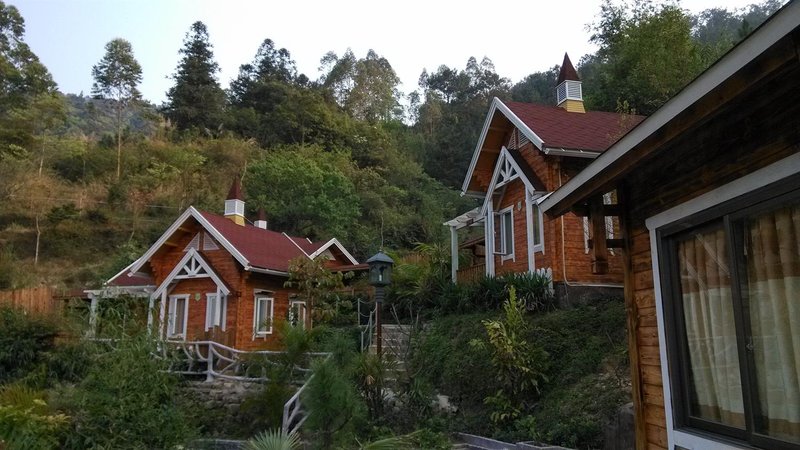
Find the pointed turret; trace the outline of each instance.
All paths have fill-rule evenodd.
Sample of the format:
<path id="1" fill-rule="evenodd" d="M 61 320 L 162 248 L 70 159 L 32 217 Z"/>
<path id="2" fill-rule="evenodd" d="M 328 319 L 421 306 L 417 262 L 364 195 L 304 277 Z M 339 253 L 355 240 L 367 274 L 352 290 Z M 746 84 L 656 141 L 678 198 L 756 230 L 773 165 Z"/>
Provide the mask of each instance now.
<path id="1" fill-rule="evenodd" d="M 556 91 L 557 105 L 571 112 L 585 113 L 582 95 L 582 85 L 576 70 L 571 62 L 567 53 L 565 53 L 563 62 L 558 77 Z"/>
<path id="2" fill-rule="evenodd" d="M 227 197 L 225 201 L 225 209 L 224 216 L 239 225 L 245 226 L 245 213 L 243 196 L 241 182 L 238 176 L 233 179 L 234 180 Z"/>

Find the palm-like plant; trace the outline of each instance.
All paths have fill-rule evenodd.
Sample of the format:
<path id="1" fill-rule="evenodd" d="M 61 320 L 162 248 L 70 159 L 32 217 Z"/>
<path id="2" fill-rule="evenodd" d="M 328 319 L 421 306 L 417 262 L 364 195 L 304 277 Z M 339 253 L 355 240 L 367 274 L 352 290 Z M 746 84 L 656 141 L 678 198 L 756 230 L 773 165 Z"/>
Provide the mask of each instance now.
<path id="1" fill-rule="evenodd" d="M 281 429 L 273 429 L 275 430 L 265 431 L 257 435 L 246 442 L 243 448 L 245 450 L 296 450 L 300 448 L 300 439 L 298 435 L 294 433 L 285 434 Z"/>

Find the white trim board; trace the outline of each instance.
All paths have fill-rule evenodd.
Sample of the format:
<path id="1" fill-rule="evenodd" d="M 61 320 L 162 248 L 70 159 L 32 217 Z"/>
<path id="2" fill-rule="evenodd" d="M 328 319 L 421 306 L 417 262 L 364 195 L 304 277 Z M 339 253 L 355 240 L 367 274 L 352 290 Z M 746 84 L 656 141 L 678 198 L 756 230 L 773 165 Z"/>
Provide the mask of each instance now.
<path id="1" fill-rule="evenodd" d="M 546 212 L 588 181 L 598 176 L 607 168 L 689 107 L 733 75 L 793 30 L 800 25 L 800 2 L 794 1 L 789 3 L 748 37 L 732 49 L 654 113 L 639 124 L 602 154 L 592 163 L 556 191 L 543 205 Z"/>
<path id="2" fill-rule="evenodd" d="M 197 278 L 211 278 L 217 286 L 220 292 L 227 296 L 231 292 L 222 280 L 200 254 L 192 248 L 184 256 L 176 265 L 170 273 L 159 286 L 151 295 L 152 299 L 160 296 L 176 278 L 179 273 L 188 262 L 193 259 L 199 263 L 202 268 L 206 271 L 206 274 L 197 276 Z"/>
<path id="3" fill-rule="evenodd" d="M 528 192 L 536 192 L 535 188 L 525 175 L 516 161 L 511 155 L 506 147 L 504 145 L 496 161 L 495 166 L 491 180 L 484 202 L 478 215 L 485 217 L 488 207 L 488 203 L 493 201 L 493 195 L 500 176 L 501 168 L 507 161 L 512 167 L 516 173 L 516 178 L 522 181 L 525 187 Z"/>
<path id="4" fill-rule="evenodd" d="M 538 149 L 542 150 L 544 146 L 544 141 L 535 133 L 521 120 L 498 98 L 494 97 L 491 103 L 479 138 L 469 166 L 461 189 L 462 195 L 467 193 L 468 186 L 473 174 L 487 135 L 491 125 L 492 120 L 496 111 L 498 110 L 532 142 Z"/>
<path id="5" fill-rule="evenodd" d="M 661 368 L 668 441 L 668 449 L 678 445 L 690 450 L 739 450 L 746 448 L 712 440 L 693 433 L 674 429 L 671 384 L 670 384 L 664 312 L 664 302 L 661 287 L 657 234 L 659 228 L 743 195 L 767 185 L 781 180 L 800 172 L 800 152 L 772 164 L 651 217 L 646 220 L 646 225 L 649 230 L 654 287 Z"/>
<path id="6" fill-rule="evenodd" d="M 359 263 L 346 249 L 336 238 L 332 238 L 313 253 L 307 256 L 313 260 L 323 252 L 332 246 L 336 246 L 340 251 L 353 265 L 357 265 Z"/>

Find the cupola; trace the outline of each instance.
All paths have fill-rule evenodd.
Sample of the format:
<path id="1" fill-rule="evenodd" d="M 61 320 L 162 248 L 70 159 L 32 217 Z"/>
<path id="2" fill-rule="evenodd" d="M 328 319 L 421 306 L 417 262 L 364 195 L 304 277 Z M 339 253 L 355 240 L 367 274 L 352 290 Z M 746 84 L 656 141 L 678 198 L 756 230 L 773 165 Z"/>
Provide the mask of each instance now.
<path id="1" fill-rule="evenodd" d="M 243 196 L 240 178 L 236 176 L 225 201 L 225 209 L 224 216 L 239 225 L 244 226 L 245 224 L 245 212 Z"/>
<path id="2" fill-rule="evenodd" d="M 585 111 L 582 94 L 582 85 L 577 73 L 567 54 L 565 53 L 563 62 L 558 77 L 556 91 L 557 106 L 561 107 L 570 112 L 586 113 Z"/>
<path id="3" fill-rule="evenodd" d="M 261 207 L 260 209 L 259 207 L 257 219 L 254 223 L 255 227 L 263 229 L 267 229 L 267 220 L 266 213 L 263 207 Z"/>

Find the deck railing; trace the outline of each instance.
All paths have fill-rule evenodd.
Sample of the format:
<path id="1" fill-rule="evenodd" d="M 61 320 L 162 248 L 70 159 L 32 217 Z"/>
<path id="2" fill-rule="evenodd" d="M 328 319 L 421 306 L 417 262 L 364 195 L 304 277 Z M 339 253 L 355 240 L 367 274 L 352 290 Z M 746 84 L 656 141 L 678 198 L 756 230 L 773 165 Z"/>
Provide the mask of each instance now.
<path id="1" fill-rule="evenodd" d="M 485 263 L 480 263 L 462 269 L 460 268 L 457 272 L 457 282 L 460 284 L 467 284 L 476 282 L 485 276 L 486 271 L 485 267 Z"/>

